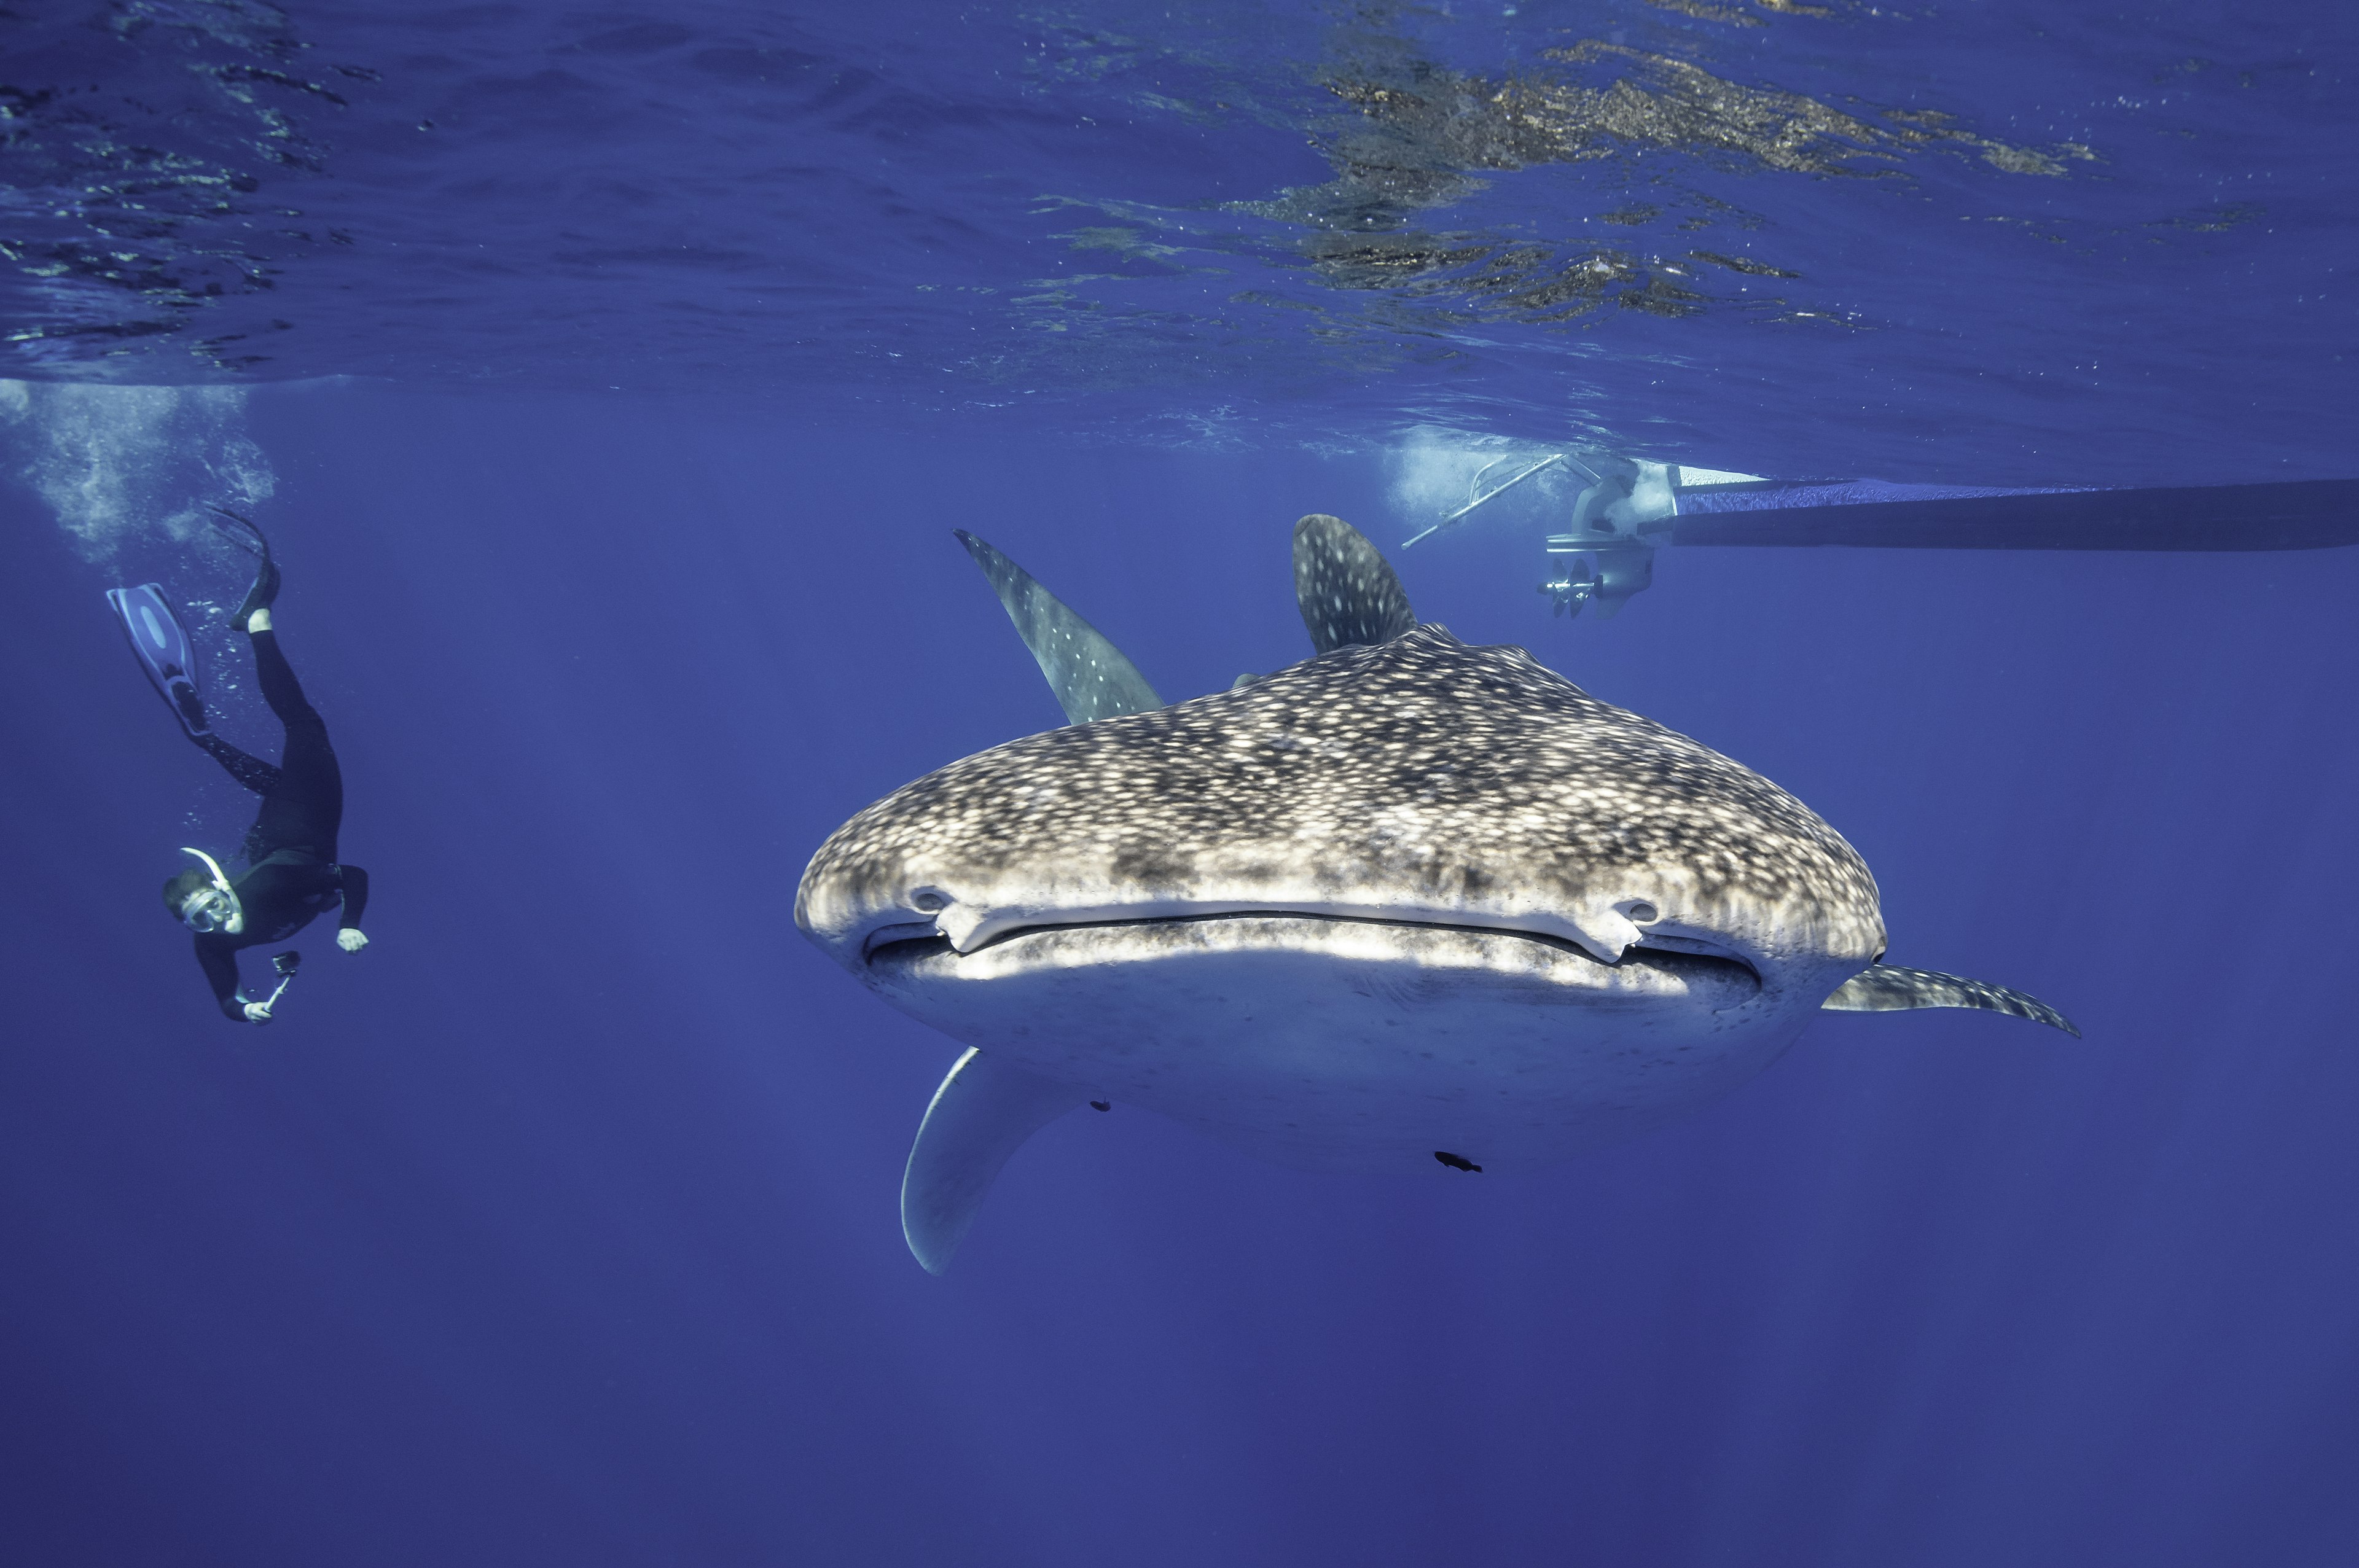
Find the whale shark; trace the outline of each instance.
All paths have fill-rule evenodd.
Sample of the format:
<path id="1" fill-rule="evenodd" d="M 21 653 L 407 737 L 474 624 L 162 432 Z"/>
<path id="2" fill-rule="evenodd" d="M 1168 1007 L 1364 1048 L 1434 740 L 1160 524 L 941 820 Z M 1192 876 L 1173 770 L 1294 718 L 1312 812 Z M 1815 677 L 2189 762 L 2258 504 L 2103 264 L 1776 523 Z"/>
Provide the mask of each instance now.
<path id="1" fill-rule="evenodd" d="M 1416 616 L 1390 563 L 1348 523 L 1315 513 L 1295 525 L 1294 578 L 1312 656 L 1216 693 L 1167 705 L 1115 645 L 996 548 L 960 533 L 1072 722 L 950 763 L 861 810 L 820 846 L 799 882 L 799 928 L 880 999 L 967 1045 L 927 1107 L 903 1176 L 902 1226 L 913 1256 L 932 1273 L 945 1270 L 1006 1162 L 1040 1127 L 1085 1105 L 1147 1108 L 1261 1158 L 1308 1170 L 1464 1174 L 1533 1170 L 1638 1136 L 1731 1090 L 1776 1061 L 1817 1013 L 1969 1007 L 2079 1032 L 2045 1002 L 2002 986 L 1883 963 L 1887 940 L 1875 881 L 1858 853 L 1818 815 L 1767 779 L 1667 727 L 1592 697 L 1517 646 L 1473 646 Z"/>

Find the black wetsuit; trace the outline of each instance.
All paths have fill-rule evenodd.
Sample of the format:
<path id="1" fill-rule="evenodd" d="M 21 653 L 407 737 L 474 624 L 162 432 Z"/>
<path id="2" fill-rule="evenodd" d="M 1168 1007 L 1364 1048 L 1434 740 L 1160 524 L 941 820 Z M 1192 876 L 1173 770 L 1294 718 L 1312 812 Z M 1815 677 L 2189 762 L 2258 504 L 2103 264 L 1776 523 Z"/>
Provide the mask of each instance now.
<path id="1" fill-rule="evenodd" d="M 281 762 L 274 767 L 211 733 L 195 739 L 241 784 L 262 796 L 262 806 L 243 849 L 250 868 L 233 881 L 244 916 L 244 927 L 235 935 L 218 932 L 195 935 L 195 954 L 226 1017 L 245 1022 L 235 953 L 242 948 L 284 941 L 341 901 L 342 929 L 358 929 L 369 892 L 365 871 L 335 861 L 342 804 L 341 773 L 322 718 L 310 705 L 272 631 L 251 633 L 260 689 L 286 730 Z"/>

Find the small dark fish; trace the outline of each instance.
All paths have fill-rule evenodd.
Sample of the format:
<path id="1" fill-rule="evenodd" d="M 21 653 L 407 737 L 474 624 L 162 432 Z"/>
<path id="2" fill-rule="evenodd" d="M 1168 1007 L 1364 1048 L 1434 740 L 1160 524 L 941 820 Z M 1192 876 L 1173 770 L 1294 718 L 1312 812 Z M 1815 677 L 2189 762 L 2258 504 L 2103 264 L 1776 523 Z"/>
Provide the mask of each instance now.
<path id="1" fill-rule="evenodd" d="M 1088 1102 L 1093 1108 L 1101 1112 L 1110 1111 L 1111 1107 L 1108 1101 L 1093 1099 Z"/>
<path id="2" fill-rule="evenodd" d="M 1484 1168 L 1480 1165 L 1473 1162 L 1460 1155 L 1443 1151 L 1433 1151 L 1433 1157 L 1442 1165 L 1456 1170 L 1479 1173 Z"/>

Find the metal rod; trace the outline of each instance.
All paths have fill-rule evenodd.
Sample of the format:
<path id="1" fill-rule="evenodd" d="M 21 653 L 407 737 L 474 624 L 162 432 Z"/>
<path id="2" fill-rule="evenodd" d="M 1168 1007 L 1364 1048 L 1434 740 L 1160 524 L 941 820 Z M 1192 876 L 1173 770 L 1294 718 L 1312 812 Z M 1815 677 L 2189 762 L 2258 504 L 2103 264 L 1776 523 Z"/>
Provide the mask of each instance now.
<path id="1" fill-rule="evenodd" d="M 1529 466 L 1405 541 L 1401 547 L 1406 548 L 1457 521 L 1477 507 L 1549 465 L 1565 460 L 1565 454 L 1552 454 Z M 1475 475 L 1478 483 L 1482 473 L 1495 465 L 1495 460 Z"/>

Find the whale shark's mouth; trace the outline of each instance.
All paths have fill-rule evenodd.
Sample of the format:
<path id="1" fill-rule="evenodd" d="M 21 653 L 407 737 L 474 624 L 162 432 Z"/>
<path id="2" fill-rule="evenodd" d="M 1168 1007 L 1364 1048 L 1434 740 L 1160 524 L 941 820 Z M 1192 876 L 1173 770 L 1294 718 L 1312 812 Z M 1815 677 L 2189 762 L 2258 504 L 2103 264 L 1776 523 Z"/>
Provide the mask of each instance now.
<path id="1" fill-rule="evenodd" d="M 1295 921 L 1329 925 L 1383 928 L 1505 939 L 1533 944 L 1603 970 L 1616 968 L 1568 939 L 1549 934 L 1496 925 L 1300 911 L 1275 907 L 1128 919 L 1035 924 L 1010 927 L 994 934 L 963 954 L 934 926 L 911 924 L 884 926 L 870 934 L 864 944 L 863 961 L 869 968 L 899 968 L 937 958 L 973 957 L 1032 937 L 1087 932 L 1167 927 L 1234 921 Z M 1723 966 L 1742 975 L 1757 990 L 1764 981 L 1756 967 L 1740 955 L 1694 938 L 1652 935 L 1626 953 L 1624 961 L 1672 961 Z"/>

